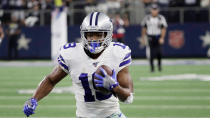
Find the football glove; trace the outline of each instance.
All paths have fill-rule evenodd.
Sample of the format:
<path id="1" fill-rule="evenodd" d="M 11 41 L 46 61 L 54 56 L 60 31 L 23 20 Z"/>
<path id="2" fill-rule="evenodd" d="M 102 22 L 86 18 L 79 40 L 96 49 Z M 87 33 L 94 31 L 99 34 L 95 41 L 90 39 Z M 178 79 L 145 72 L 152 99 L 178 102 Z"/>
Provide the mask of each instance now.
<path id="1" fill-rule="evenodd" d="M 95 77 L 98 79 L 94 79 L 95 84 L 96 82 L 96 87 L 103 87 L 111 91 L 111 90 L 119 85 L 119 83 L 117 81 L 117 77 L 116 73 L 114 69 L 112 71 L 112 76 L 109 76 L 106 71 L 102 68 L 100 68 L 100 70 L 102 73 L 104 77 L 102 77 L 102 76 L 95 73 Z"/>
<path id="2" fill-rule="evenodd" d="M 23 110 L 24 114 L 28 117 L 33 114 L 36 112 L 34 112 L 38 104 L 37 105 L 37 100 L 34 98 L 30 98 L 32 99 L 27 100 L 25 103 Z"/>

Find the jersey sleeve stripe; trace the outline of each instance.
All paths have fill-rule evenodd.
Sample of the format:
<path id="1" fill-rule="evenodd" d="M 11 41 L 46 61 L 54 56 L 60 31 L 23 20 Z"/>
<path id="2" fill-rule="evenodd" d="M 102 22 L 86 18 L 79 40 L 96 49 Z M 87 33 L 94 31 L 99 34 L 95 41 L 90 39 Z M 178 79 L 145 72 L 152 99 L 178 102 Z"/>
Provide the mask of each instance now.
<path id="1" fill-rule="evenodd" d="M 62 61 L 65 62 L 62 56 L 61 55 L 59 56 Z"/>
<path id="2" fill-rule="evenodd" d="M 124 61 L 120 63 L 119 67 L 121 67 L 127 64 L 131 63 L 131 59 Z"/>
<path id="3" fill-rule="evenodd" d="M 58 60 L 58 62 L 64 69 L 69 71 L 68 65 L 67 67 L 64 63 L 61 62 L 63 61 Z"/>
<path id="4" fill-rule="evenodd" d="M 57 57 L 58 62 L 65 70 L 69 71 L 69 69 L 67 65 L 66 65 L 64 60 L 62 56 L 60 54 L 58 58 Z"/>
<path id="5" fill-rule="evenodd" d="M 123 60 L 125 60 L 129 58 L 130 56 L 131 58 L 131 53 L 128 53 L 124 58 Z"/>

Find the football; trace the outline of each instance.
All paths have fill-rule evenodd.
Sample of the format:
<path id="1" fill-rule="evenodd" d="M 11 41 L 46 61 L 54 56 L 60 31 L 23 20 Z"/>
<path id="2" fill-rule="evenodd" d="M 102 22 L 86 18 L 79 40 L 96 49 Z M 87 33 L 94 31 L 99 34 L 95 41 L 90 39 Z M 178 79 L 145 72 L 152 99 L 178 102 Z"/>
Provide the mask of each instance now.
<path id="1" fill-rule="evenodd" d="M 109 67 L 105 65 L 102 65 L 96 70 L 95 74 L 96 72 L 99 76 L 100 75 L 104 77 L 103 73 L 100 71 L 100 67 L 104 69 L 110 77 L 111 75 L 112 77 L 112 69 Z M 110 94 L 111 92 L 105 88 L 103 87 L 94 87 L 97 88 L 95 89 L 104 94 Z M 95 77 L 94 75 L 94 79 L 98 79 Z M 94 85 L 95 86 L 95 82 Z M 93 80 L 93 82 L 94 82 L 94 81 Z"/>

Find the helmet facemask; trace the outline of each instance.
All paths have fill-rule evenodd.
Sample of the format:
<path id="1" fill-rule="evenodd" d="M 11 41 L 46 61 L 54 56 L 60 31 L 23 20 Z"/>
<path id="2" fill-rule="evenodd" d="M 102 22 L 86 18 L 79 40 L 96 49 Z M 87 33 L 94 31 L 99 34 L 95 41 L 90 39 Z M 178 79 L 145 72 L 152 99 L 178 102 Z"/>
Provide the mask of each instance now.
<path id="1" fill-rule="evenodd" d="M 106 44 L 105 39 L 107 36 L 107 32 L 84 32 L 82 38 L 83 36 L 84 45 L 85 49 L 89 50 L 91 53 L 95 54 L 99 53 L 105 49 L 108 45 Z"/>

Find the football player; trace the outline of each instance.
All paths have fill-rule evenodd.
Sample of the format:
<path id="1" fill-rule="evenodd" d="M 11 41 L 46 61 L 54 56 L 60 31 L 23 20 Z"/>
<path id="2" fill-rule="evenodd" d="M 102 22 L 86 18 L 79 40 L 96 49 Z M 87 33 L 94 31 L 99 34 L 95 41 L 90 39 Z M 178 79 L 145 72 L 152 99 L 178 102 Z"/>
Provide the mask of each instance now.
<path id="1" fill-rule="evenodd" d="M 52 72 L 43 79 L 33 96 L 26 102 L 23 110 L 26 116 L 33 114 L 38 104 L 37 102 L 50 93 L 54 86 L 64 78 L 69 73 L 72 79 L 72 84 L 74 88 L 77 108 L 76 113 L 77 118 L 126 118 L 124 114 L 121 112 L 120 107 L 118 102 L 119 100 L 125 103 L 133 103 L 133 83 L 130 76 L 129 71 L 129 66 L 131 63 L 131 51 L 129 47 L 121 43 L 117 43 L 111 42 L 112 40 L 113 25 L 109 17 L 103 13 L 97 12 L 93 12 L 86 16 L 83 21 L 80 28 L 81 30 L 81 38 L 84 40 L 80 43 L 71 43 L 64 45 L 60 51 L 60 54 L 58 58 L 58 66 L 55 67 Z M 102 77 L 94 72 L 102 65 L 106 65 L 112 69 L 112 76 L 109 76 L 103 68 L 100 68 L 100 71 L 105 75 Z M 105 88 L 110 91 L 108 94 L 104 94 L 97 90 L 96 87 L 101 87 Z M 97 79 L 93 79 L 96 77 Z"/>

